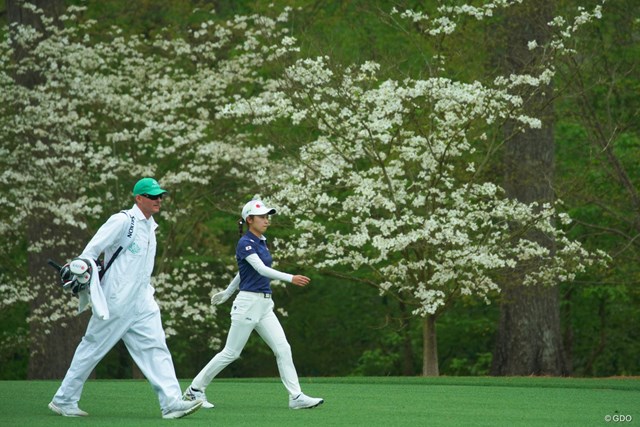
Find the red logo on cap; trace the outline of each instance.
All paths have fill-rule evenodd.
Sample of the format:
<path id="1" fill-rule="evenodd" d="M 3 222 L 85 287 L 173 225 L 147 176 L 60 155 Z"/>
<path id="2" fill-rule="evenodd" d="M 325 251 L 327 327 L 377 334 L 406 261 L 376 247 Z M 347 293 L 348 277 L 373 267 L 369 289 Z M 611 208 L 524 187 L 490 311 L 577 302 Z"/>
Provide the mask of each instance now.
<path id="1" fill-rule="evenodd" d="M 261 207 L 259 203 L 257 203 L 256 206 L 256 208 L 260 208 Z"/>

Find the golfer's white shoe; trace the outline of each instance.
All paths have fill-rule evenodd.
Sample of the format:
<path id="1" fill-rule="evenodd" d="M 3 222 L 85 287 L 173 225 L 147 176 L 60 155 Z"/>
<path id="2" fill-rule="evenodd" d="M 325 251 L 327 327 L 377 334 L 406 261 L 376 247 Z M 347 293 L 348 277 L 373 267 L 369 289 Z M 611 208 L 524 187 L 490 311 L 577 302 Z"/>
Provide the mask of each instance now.
<path id="1" fill-rule="evenodd" d="M 189 415 L 195 412 L 202 407 L 203 402 L 199 400 L 191 401 L 185 401 L 179 400 L 173 407 L 163 410 L 163 415 L 161 416 L 165 419 L 174 419 L 181 418 L 185 416 Z"/>
<path id="2" fill-rule="evenodd" d="M 315 398 L 307 396 L 302 393 L 295 398 L 290 398 L 289 403 L 289 409 L 308 409 L 316 407 L 323 403 L 325 401 L 321 398 Z"/>
<path id="3" fill-rule="evenodd" d="M 188 401 L 200 400 L 203 401 L 202 408 L 209 409 L 214 408 L 214 404 L 210 403 L 207 399 L 205 392 L 194 388 L 190 385 L 185 391 L 183 395 L 183 400 Z"/>
<path id="4" fill-rule="evenodd" d="M 70 406 L 56 405 L 53 401 L 48 404 L 49 409 L 58 414 L 67 417 L 79 417 L 88 416 L 88 413 L 80 409 L 76 406 Z"/>

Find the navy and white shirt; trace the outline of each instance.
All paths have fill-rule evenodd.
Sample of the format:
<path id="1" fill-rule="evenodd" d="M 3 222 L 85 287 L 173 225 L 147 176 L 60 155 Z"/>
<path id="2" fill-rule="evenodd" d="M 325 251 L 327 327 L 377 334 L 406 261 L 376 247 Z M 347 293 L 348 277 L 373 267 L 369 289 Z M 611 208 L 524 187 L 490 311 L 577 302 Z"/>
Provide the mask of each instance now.
<path id="1" fill-rule="evenodd" d="M 272 293 L 270 286 L 270 279 L 260 274 L 246 259 L 249 255 L 256 254 L 266 267 L 271 267 L 273 261 L 266 244 L 266 239 L 264 236 L 258 237 L 248 230 L 239 240 L 236 249 L 236 257 L 239 269 L 240 279 L 240 291 Z"/>

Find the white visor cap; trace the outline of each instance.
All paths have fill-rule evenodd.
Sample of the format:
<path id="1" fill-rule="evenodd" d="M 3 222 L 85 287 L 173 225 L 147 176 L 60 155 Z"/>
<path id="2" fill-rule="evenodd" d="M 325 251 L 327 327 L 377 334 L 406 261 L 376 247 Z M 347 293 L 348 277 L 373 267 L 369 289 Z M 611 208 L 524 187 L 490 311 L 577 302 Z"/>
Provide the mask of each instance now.
<path id="1" fill-rule="evenodd" d="M 276 209 L 267 207 L 261 200 L 252 200 L 245 205 L 242 210 L 242 219 L 246 221 L 246 218 L 251 215 L 266 215 L 264 214 L 272 215 L 276 213 Z"/>

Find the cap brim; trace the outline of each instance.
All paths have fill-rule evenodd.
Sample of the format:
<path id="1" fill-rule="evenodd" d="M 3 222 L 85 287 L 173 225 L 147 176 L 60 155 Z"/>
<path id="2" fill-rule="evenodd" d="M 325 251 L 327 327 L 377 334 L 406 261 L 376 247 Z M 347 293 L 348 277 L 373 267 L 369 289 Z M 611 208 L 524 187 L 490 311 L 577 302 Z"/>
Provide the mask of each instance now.
<path id="1" fill-rule="evenodd" d="M 251 215 L 263 215 L 267 214 L 268 215 L 272 215 L 276 213 L 276 210 L 277 209 L 264 207 L 265 208 L 260 208 L 253 211 L 248 214 Z"/>
<path id="2" fill-rule="evenodd" d="M 161 189 L 157 189 L 144 193 L 149 195 L 154 196 L 162 194 L 168 193 L 168 191 Z"/>
<path id="3" fill-rule="evenodd" d="M 254 213 L 254 215 L 262 215 L 266 214 L 268 215 L 272 215 L 276 213 L 276 209 L 272 208 L 263 208 L 265 209 L 261 209 Z"/>

